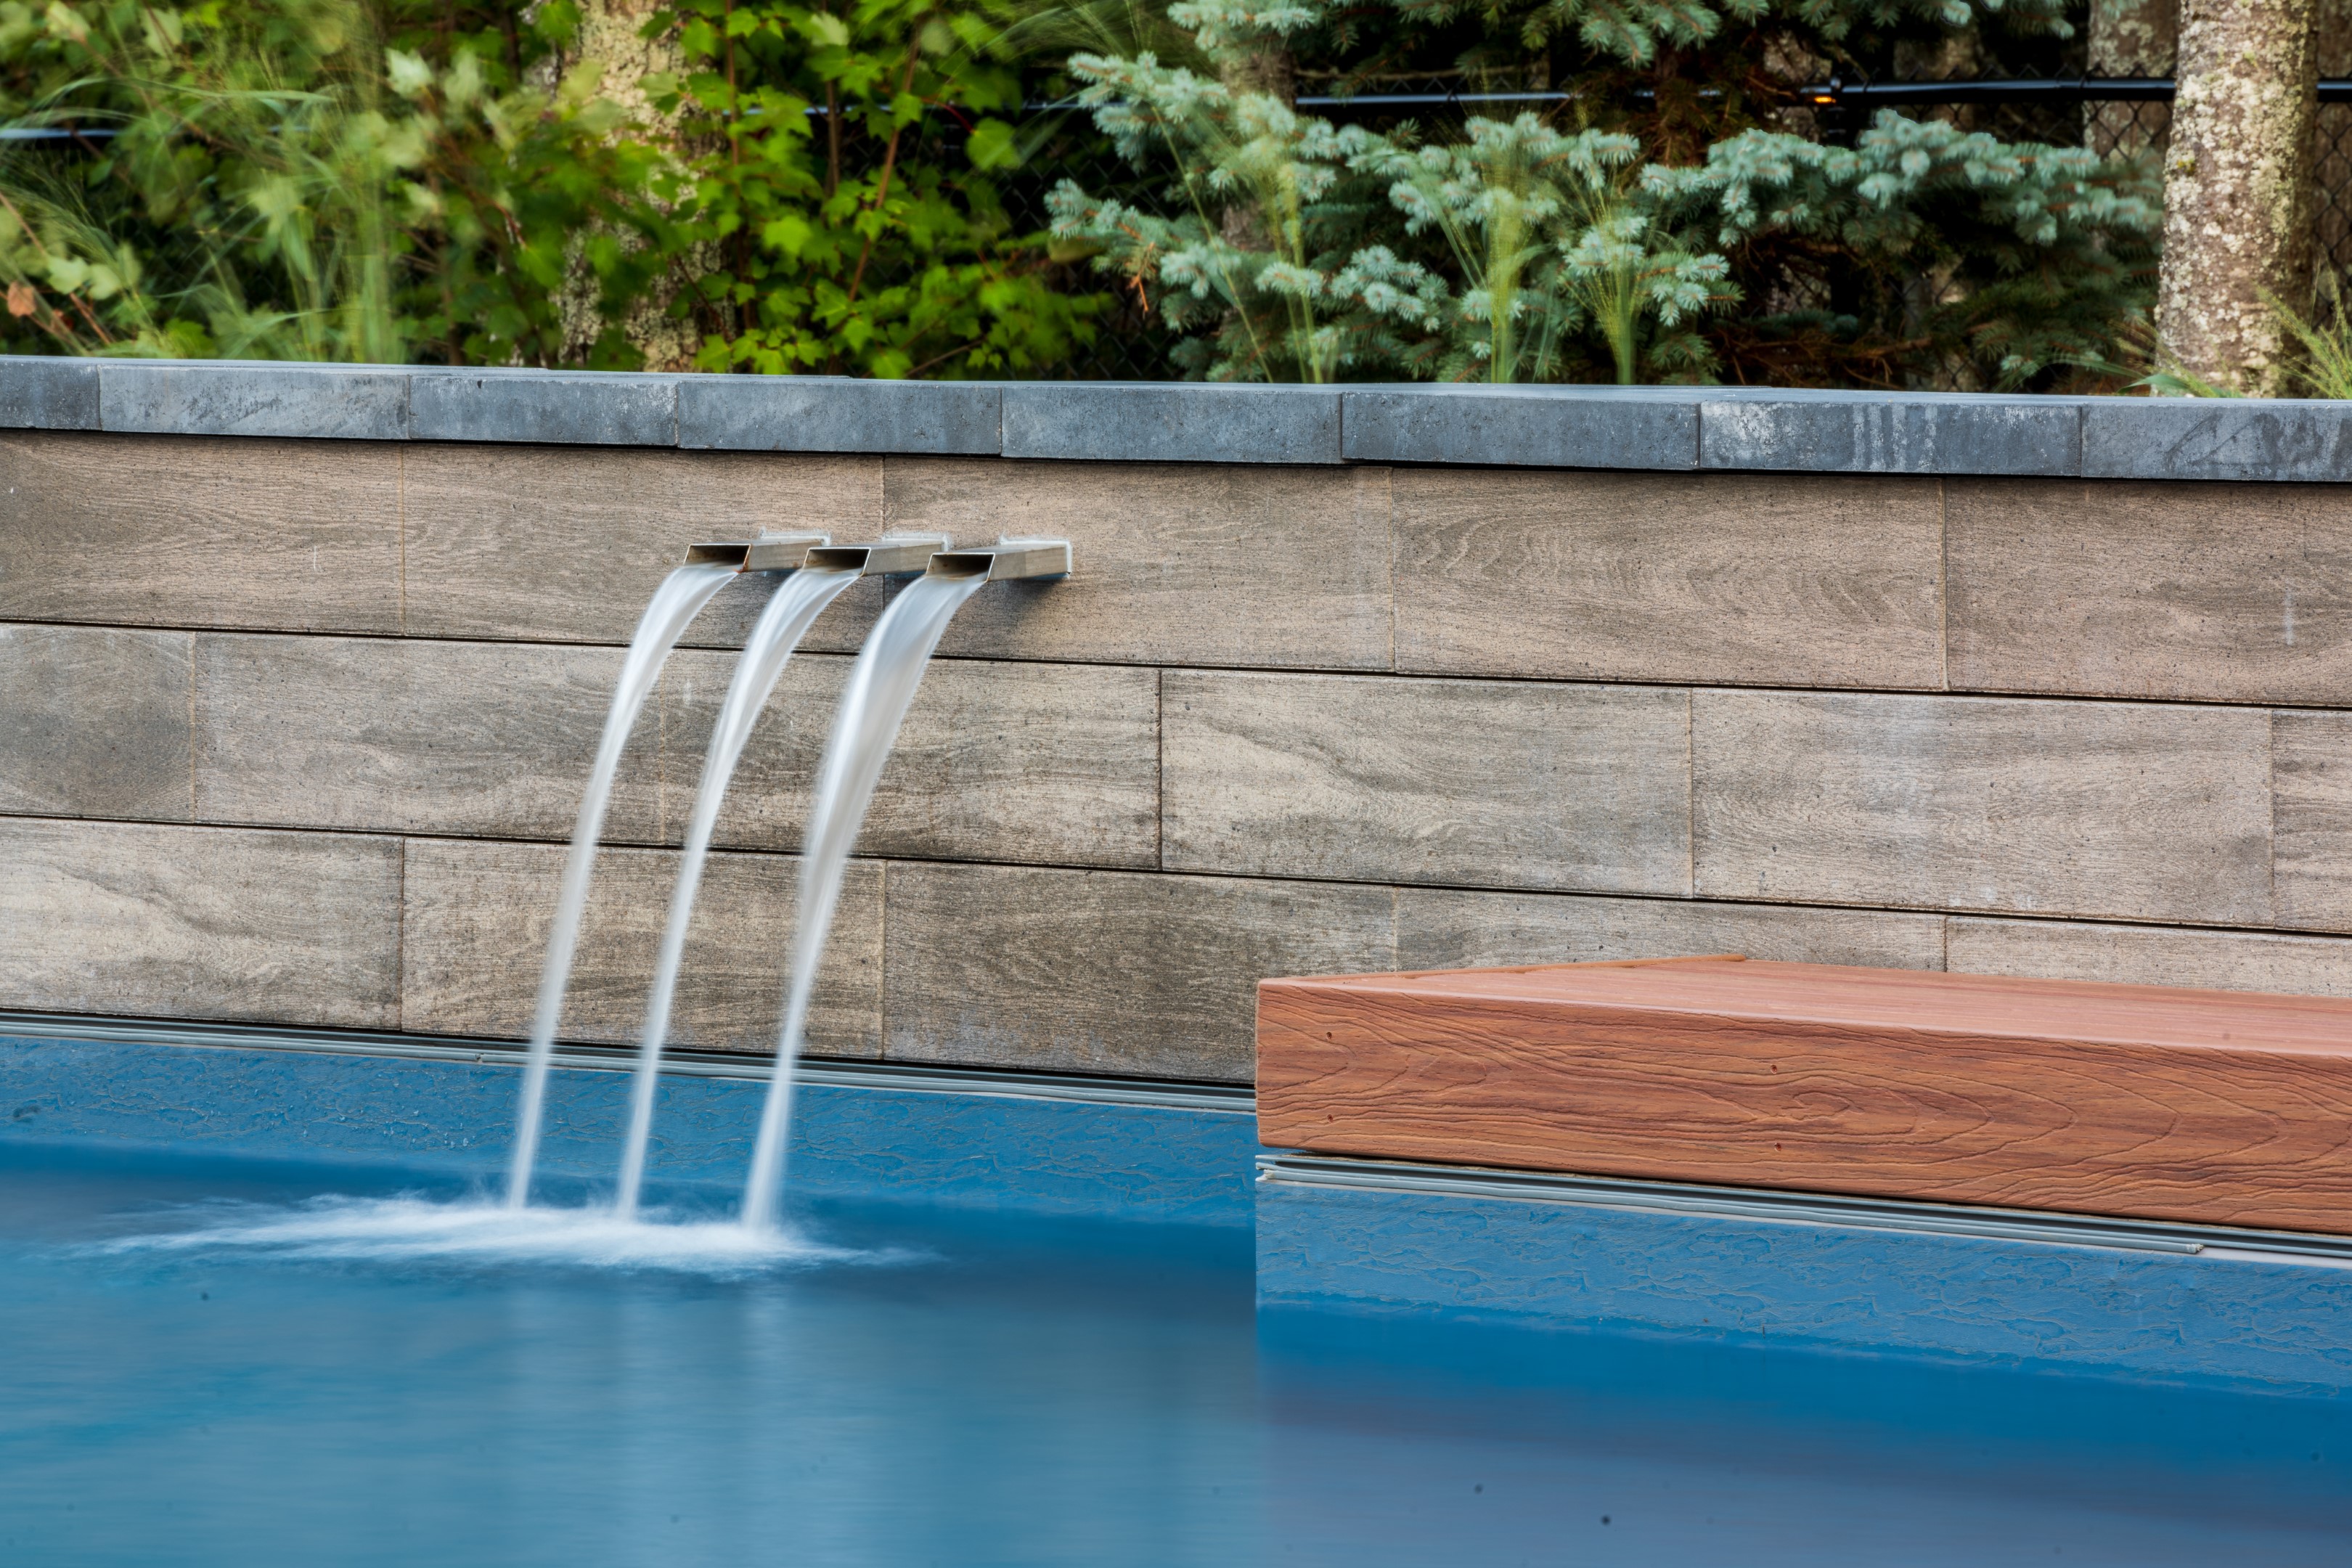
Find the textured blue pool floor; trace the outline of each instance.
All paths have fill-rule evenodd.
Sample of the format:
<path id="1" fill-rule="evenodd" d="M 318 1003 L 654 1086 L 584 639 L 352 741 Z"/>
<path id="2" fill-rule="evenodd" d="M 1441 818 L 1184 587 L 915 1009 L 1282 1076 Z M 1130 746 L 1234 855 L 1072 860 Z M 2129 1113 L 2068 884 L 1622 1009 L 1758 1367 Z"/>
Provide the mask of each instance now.
<path id="1" fill-rule="evenodd" d="M 2344 1401 L 1801 1352 L 1255 1309 L 1247 1232 L 834 1202 L 803 1216 L 826 1239 L 908 1255 L 722 1280 L 566 1268 L 88 1253 L 94 1238 L 187 1223 L 183 1205 L 453 1185 L 448 1176 L 23 1143 L 0 1146 L 0 1563 L 37 1564 L 1225 1564 L 2336 1563 L 2352 1557 L 2352 1416 Z"/>

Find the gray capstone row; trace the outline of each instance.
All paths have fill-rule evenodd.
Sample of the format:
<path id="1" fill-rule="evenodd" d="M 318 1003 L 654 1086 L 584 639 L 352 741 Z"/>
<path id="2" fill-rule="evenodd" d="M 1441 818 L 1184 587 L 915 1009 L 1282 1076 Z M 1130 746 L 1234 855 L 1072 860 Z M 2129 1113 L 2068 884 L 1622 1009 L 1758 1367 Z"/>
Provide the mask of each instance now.
<path id="1" fill-rule="evenodd" d="M 693 449 L 999 456 L 1028 458 L 1272 464 L 1363 463 L 2285 481 L 2352 481 L 2352 402 L 1843 392 L 1739 388 L 887 382 L 835 377 L 667 374 L 0 356 L 0 427 L 186 435 L 672 447 Z"/>

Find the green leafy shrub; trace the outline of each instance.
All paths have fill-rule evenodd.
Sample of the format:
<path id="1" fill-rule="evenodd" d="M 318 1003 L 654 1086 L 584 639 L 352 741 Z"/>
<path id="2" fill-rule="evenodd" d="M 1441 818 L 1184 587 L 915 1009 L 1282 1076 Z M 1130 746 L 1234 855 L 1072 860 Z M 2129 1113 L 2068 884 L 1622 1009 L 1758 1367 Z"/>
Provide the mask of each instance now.
<path id="1" fill-rule="evenodd" d="M 352 0 L 221 0 L 173 8 L 121 0 L 0 1 L 0 110 L 18 128 L 69 128 L 83 138 L 79 154 L 18 142 L 0 156 L 0 279 L 7 283 L 8 347 L 87 353 L 398 361 L 421 349 L 455 362 L 551 363 L 558 354 L 554 294 L 572 235 L 597 222 L 653 233 L 661 219 L 643 196 L 655 160 L 627 141 L 590 79 L 536 89 L 521 74 L 547 40 L 504 13 L 418 4 L 375 8 Z M 584 263 L 617 300 L 643 281 L 625 256 L 592 250 Z M 595 363 L 627 363 L 627 347 L 609 333 L 588 356 Z M 564 25 L 551 6 L 541 26 Z"/>
<path id="2" fill-rule="evenodd" d="M 2079 377 L 2147 317 L 2160 222 L 2151 170 L 2063 147 L 1884 113 L 1847 148 L 1819 142 L 1795 91 L 1803 76 L 1912 37 L 1975 40 L 1996 17 L 2014 35 L 2053 40 L 2070 30 L 2053 0 L 1973 7 L 1964 0 L 1758 0 L 1751 4 L 1397 4 L 1346 10 L 1292 0 L 1179 0 L 1168 16 L 1193 29 L 1192 60 L 1166 66 L 1158 52 L 1080 54 L 1071 63 L 1101 124 L 1131 154 L 1158 147 L 1183 171 L 1160 203 L 1102 199 L 1072 182 L 1055 193 L 1056 233 L 1099 247 L 1098 266 L 1158 296 L 1167 321 L 1192 335 L 1178 363 L 1208 377 L 1427 376 L 1448 379 L 1769 381 L 1785 384 L 2045 386 Z M 1578 90 L 1574 128 L 1526 114 L 1427 135 L 1412 122 L 1340 127 L 1292 110 L 1269 85 L 1318 76 L 1343 91 L 1392 68 L 1449 66 L 1468 86 L 1527 86 L 1559 70 L 1566 55 Z M 1487 68 L 1518 69 L 1519 79 L 1480 80 Z"/>
<path id="3" fill-rule="evenodd" d="M 651 21 L 649 29 L 676 28 L 695 69 L 651 84 L 659 108 L 678 116 L 689 147 L 677 196 L 674 264 L 683 282 L 673 306 L 703 337 L 697 363 L 704 369 L 814 370 L 884 376 L 1030 374 L 1055 365 L 1093 338 L 1100 296 L 1056 288 L 1042 235 L 1016 233 L 992 177 L 1021 163 L 1022 74 L 992 55 L 1001 29 L 982 9 L 923 0 L 862 0 L 841 10 L 763 0 L 688 0 Z M 952 140 L 935 133 L 942 121 L 966 132 Z"/>

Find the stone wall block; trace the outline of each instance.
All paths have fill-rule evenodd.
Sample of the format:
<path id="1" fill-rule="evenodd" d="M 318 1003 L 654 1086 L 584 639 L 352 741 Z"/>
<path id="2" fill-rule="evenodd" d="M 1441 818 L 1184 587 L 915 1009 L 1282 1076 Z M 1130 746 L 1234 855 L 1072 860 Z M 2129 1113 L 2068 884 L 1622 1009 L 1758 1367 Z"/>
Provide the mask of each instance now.
<path id="1" fill-rule="evenodd" d="M 886 993 L 887 1058 L 1250 1082 L 1254 1076 L 1255 981 L 1273 975 L 1393 969 L 1392 895 L 1384 888 L 1115 872 L 894 863 L 889 869 Z"/>
<path id="2" fill-rule="evenodd" d="M 183 820 L 190 816 L 190 633 L 43 626 L 0 626 L 0 811 L 27 815 Z"/>
<path id="3" fill-rule="evenodd" d="M 1160 780 L 1159 671 L 1121 667 L 1024 664 L 942 659 L 931 664 L 890 754 L 859 840 L 861 854 L 1142 868 L 1158 864 Z M 823 752 L 851 661 L 843 656 L 803 654 L 789 662 L 740 763 L 718 823 L 718 843 L 762 849 L 798 849 Z M 709 739 L 735 664 L 733 656 L 689 651 L 678 655 L 661 683 L 666 837 L 681 838 L 694 805 Z"/>
<path id="4" fill-rule="evenodd" d="M 678 377 L 641 373 L 590 373 L 467 367 L 459 369 L 419 369 L 410 374 L 408 436 L 415 440 L 627 446 L 644 447 L 672 447 L 677 440 Z"/>
<path id="5" fill-rule="evenodd" d="M 563 840 L 572 832 L 623 659 L 619 648 L 207 634 L 198 639 L 194 710 L 195 815 L 206 821 Z M 649 701 L 625 751 L 604 826 L 607 839 L 658 841 L 664 764 L 660 715 Z"/>
<path id="6" fill-rule="evenodd" d="M 879 460 L 866 458 L 427 445 L 408 450 L 404 505 L 409 632 L 432 637 L 626 643 L 649 596 L 693 542 L 749 536 L 762 530 L 814 530 L 845 540 L 870 536 L 880 521 Z M 739 645 L 774 580 L 748 577 L 722 591 L 686 635 L 689 645 Z"/>
<path id="7" fill-rule="evenodd" d="M 1398 963 L 1404 970 L 1492 967 L 1736 953 L 1752 959 L 1921 970 L 1943 968 L 1943 915 L 1705 902 L 1685 900 L 1605 898 L 1406 888 L 1398 894 Z"/>
<path id="8" fill-rule="evenodd" d="M 1690 389 L 1654 387 L 1487 386 L 1448 384 L 1387 388 L 1349 388 L 1344 394 L 1344 454 L 1349 461 L 1689 469 L 1698 463 L 1700 395 Z"/>
<path id="9" fill-rule="evenodd" d="M 2269 715 L 2263 710 L 1940 697 L 1699 691 L 1694 705 L 1695 855 L 1698 892 L 1712 897 L 2256 925 L 2270 921 Z"/>
<path id="10" fill-rule="evenodd" d="M 2304 994 L 2352 996 L 2352 940 L 2272 933 L 1954 917 L 1948 921 L 1948 967 L 1961 973 Z"/>
<path id="11" fill-rule="evenodd" d="M 1682 894 L 1689 885 L 1688 696 L 1683 689 L 1399 679 L 1171 671 L 1164 678 L 1165 865 L 1171 869 L 1339 879 Z"/>
<path id="12" fill-rule="evenodd" d="M 89 360 L 46 356 L 0 355 L 0 427 L 78 430 L 100 429 L 100 363 Z"/>
<path id="13" fill-rule="evenodd" d="M 527 1038 L 564 858 L 562 847 L 413 839 L 407 842 L 402 965 L 403 1024 L 410 1030 L 511 1038 Z M 772 1053 L 782 1017 L 799 863 L 784 857 L 720 854 L 710 857 L 689 933 L 675 1007 L 671 1043 L 680 1047 Z M 582 1042 L 634 1045 L 640 1039 L 653 968 L 680 858 L 674 851 L 609 848 L 599 857 L 560 1037 Z M 854 862 L 845 879 L 812 1010 L 807 1048 L 817 1055 L 871 1058 L 879 1048 L 883 868 L 877 862 Z"/>
<path id="14" fill-rule="evenodd" d="M 2083 399 L 2047 396 L 1759 389 L 1716 389 L 1703 401 L 1700 468 L 1719 469 L 1794 470 L 1815 473 L 2075 475 L 2081 471 Z"/>
<path id="15" fill-rule="evenodd" d="M 399 1026 L 400 843 L 385 837 L 16 818 L 0 820 L 0 1006 L 20 1009 L 373 1028 Z"/>
<path id="16" fill-rule="evenodd" d="M 2279 925 L 2352 931 L 2352 713 L 2280 710 L 2273 716 L 2274 815 L 2273 880 Z"/>
<path id="17" fill-rule="evenodd" d="M 948 629 L 941 650 L 954 656 L 1147 664 L 1387 668 L 1391 662 L 1388 470 L 1195 467 L 1171 464 L 1012 463 L 892 458 L 885 465 L 889 526 L 901 531 L 940 531 L 961 543 L 986 542 L 1001 535 L 1066 538 L 1074 542 L 1075 573 L 1061 583 L 992 584 L 966 605 Z M 818 624 L 812 647 L 853 651 L 884 597 L 861 586 Z"/>
<path id="18" fill-rule="evenodd" d="M 1396 526 L 1397 668 L 1439 674 L 1766 684 L 1934 688 L 1942 684 L 1940 521 L 1934 479 L 1397 469 L 1392 478 Z"/>
<path id="19" fill-rule="evenodd" d="M 2263 703 L 2341 703 L 2352 685 L 2352 491 L 2328 488 L 2105 482 L 2054 485 L 1998 480 L 1953 480 L 1946 484 L 1950 591 L 1950 683 L 1955 689 Z"/>
<path id="20" fill-rule="evenodd" d="M 802 375 L 697 374 L 679 377 L 679 446 L 683 447 L 768 451 L 997 455 L 1000 446 L 1001 387 L 986 383 L 896 381 Z"/>
<path id="21" fill-rule="evenodd" d="M 2319 400 L 2095 397 L 2085 400 L 2083 473 L 2091 478 L 2253 481 L 2344 481 L 2352 479 L 2352 416 L 2342 403 Z"/>
<path id="22" fill-rule="evenodd" d="M 1341 393 L 1336 388 L 1293 385 L 1068 383 L 1009 384 L 1003 387 L 1002 453 L 1006 458 L 1238 464 L 1336 464 L 1341 460 Z"/>
<path id="23" fill-rule="evenodd" d="M 372 444 L 28 432 L 0 437 L 0 619 L 391 633 L 400 630 L 399 447 Z"/>
<path id="24" fill-rule="evenodd" d="M 120 360 L 101 363 L 99 368 L 100 426 L 110 432 L 203 436 L 401 440 L 407 437 L 410 374 L 404 368 L 247 363 L 205 363 Z"/>

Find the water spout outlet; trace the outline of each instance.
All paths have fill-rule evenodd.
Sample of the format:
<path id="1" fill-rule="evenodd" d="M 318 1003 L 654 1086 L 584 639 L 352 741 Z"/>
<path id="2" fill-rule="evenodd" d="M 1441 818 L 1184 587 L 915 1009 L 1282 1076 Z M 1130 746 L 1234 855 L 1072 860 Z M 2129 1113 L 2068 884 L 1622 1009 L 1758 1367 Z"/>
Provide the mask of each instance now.
<path id="1" fill-rule="evenodd" d="M 740 570 L 747 556 L 756 542 L 748 540 L 693 542 L 687 547 L 683 562 L 685 565 L 725 565 Z"/>
<path id="2" fill-rule="evenodd" d="M 1073 569 L 1072 546 L 1065 540 L 1000 538 L 993 546 L 944 552 L 932 555 L 928 569 L 929 575 L 964 578 L 977 577 L 986 581 L 1036 581 L 1067 577 Z"/>
<path id="3" fill-rule="evenodd" d="M 933 556 L 950 548 L 950 540 L 945 535 L 928 534 L 922 535 L 887 535 L 872 542 L 811 548 L 803 563 L 808 568 L 853 571 L 864 576 L 916 575 L 925 572 Z"/>

